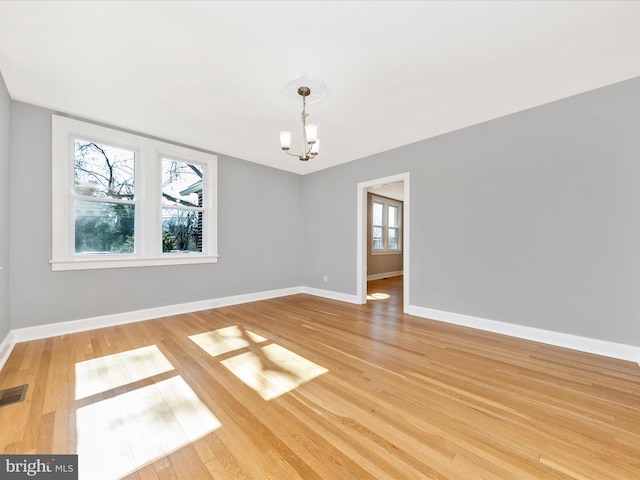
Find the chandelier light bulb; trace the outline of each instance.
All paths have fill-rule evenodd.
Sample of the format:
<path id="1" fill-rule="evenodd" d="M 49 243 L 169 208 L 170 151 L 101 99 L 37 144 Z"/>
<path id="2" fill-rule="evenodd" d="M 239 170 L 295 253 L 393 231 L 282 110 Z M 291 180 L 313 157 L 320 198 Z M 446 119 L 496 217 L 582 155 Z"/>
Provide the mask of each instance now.
<path id="1" fill-rule="evenodd" d="M 305 126 L 305 130 L 307 142 L 307 144 L 314 144 L 316 140 L 317 136 L 318 126 L 315 124 L 306 124 Z"/>
<path id="2" fill-rule="evenodd" d="M 292 135 L 290 131 L 282 131 L 279 133 L 280 139 L 280 143 L 282 150 L 286 151 L 290 149 Z"/>

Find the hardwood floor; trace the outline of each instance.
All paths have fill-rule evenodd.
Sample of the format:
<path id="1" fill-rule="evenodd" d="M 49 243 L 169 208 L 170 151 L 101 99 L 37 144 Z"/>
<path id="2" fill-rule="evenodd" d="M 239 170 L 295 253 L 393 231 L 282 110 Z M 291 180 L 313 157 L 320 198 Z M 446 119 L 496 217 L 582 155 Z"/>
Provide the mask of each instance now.
<path id="1" fill-rule="evenodd" d="M 559 479 L 620 480 L 640 478 L 640 369 L 638 365 L 413 317 L 402 314 L 401 276 L 369 283 L 370 300 L 366 306 L 352 305 L 302 294 L 17 344 L 0 375 L 0 389 L 29 383 L 25 401 L 0 408 L 0 449 L 5 453 L 79 453 L 81 479 L 119 478 L 136 479 L 483 479 Z"/>

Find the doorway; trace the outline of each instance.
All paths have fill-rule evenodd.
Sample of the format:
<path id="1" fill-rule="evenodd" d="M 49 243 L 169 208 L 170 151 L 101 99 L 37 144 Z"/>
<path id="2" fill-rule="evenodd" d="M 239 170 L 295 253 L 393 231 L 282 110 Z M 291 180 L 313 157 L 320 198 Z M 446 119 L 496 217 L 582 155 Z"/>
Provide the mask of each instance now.
<path id="1" fill-rule="evenodd" d="M 357 237 L 357 296 L 359 303 L 363 304 L 367 303 L 368 249 L 368 194 L 373 193 L 386 196 L 393 195 L 402 199 L 403 205 L 402 220 L 402 236 L 401 240 L 403 257 L 402 266 L 403 275 L 402 288 L 403 309 L 405 313 L 409 305 L 409 293 L 410 275 L 409 264 L 410 215 L 409 172 L 359 183 L 357 186 L 358 192 L 357 220 L 358 224 Z"/>

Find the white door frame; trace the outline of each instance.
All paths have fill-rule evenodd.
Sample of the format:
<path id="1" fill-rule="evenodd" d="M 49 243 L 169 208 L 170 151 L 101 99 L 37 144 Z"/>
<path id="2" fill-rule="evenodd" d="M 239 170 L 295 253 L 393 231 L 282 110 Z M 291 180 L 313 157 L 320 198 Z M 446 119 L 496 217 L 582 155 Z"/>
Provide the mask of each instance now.
<path id="1" fill-rule="evenodd" d="M 357 291 L 356 295 L 359 303 L 363 304 L 367 303 L 367 230 L 368 209 L 367 194 L 369 189 L 391 183 L 403 182 L 404 190 L 403 215 L 403 233 L 402 237 L 403 245 L 403 309 L 406 314 L 409 304 L 410 264 L 409 260 L 410 252 L 409 246 L 410 234 L 410 200 L 409 171 L 396 175 L 357 183 Z"/>

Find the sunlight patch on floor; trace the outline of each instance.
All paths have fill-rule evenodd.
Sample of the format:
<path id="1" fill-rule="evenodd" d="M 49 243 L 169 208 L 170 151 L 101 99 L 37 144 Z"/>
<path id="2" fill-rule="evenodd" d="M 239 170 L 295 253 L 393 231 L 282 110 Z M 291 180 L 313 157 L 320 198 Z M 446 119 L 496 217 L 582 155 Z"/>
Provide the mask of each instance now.
<path id="1" fill-rule="evenodd" d="M 243 353 L 220 362 L 247 385 L 257 392 L 265 400 L 270 400 L 295 389 L 302 384 L 318 376 L 328 372 L 328 370 L 276 344 L 270 344 L 254 351 Z"/>
<path id="2" fill-rule="evenodd" d="M 153 376 L 173 370 L 173 366 L 169 361 L 160 351 L 156 345 L 149 346 L 77 363 L 75 367 L 76 387 L 76 400 L 81 399 Z"/>
<path id="3" fill-rule="evenodd" d="M 247 347 L 252 343 L 259 343 L 268 340 L 261 336 L 247 330 L 241 329 L 237 326 L 230 326 L 213 331 L 191 336 L 189 338 L 201 348 L 213 357 L 219 356 L 232 351 Z"/>
<path id="4" fill-rule="evenodd" d="M 220 363 L 230 371 L 244 383 L 254 390 L 265 400 L 270 400 L 292 390 L 318 376 L 328 372 L 328 370 L 297 354 L 279 345 L 272 343 L 266 338 L 247 330 L 241 326 L 230 326 L 213 331 L 190 336 L 190 339 L 213 357 L 225 355 L 235 351 L 236 355 L 221 359 Z"/>
<path id="5" fill-rule="evenodd" d="M 79 456 L 79 470 L 84 478 L 95 480 L 118 479 L 205 436 L 220 427 L 220 423 L 179 375 L 166 380 L 111 398 L 78 409 L 76 413 L 77 435 L 77 452 Z"/>
<path id="6" fill-rule="evenodd" d="M 368 294 L 367 297 L 368 300 L 382 300 L 390 298 L 390 295 L 382 293 L 375 293 L 371 294 Z"/>

